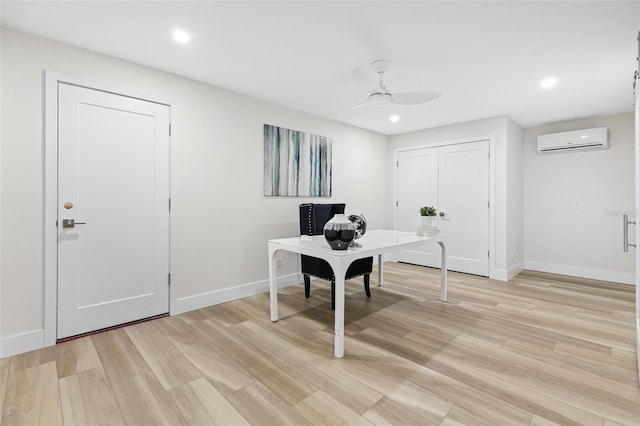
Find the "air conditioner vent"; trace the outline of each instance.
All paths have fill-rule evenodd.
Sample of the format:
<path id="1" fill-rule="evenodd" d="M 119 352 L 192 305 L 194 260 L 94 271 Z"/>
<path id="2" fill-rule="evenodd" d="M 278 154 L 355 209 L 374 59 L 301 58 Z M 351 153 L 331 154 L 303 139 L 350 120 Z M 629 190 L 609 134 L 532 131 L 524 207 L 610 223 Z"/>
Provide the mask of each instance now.
<path id="1" fill-rule="evenodd" d="M 597 128 L 541 135 L 537 136 L 537 150 L 538 154 L 556 153 L 574 151 L 605 149 L 609 147 L 608 134 L 608 129 L 605 127 Z"/>

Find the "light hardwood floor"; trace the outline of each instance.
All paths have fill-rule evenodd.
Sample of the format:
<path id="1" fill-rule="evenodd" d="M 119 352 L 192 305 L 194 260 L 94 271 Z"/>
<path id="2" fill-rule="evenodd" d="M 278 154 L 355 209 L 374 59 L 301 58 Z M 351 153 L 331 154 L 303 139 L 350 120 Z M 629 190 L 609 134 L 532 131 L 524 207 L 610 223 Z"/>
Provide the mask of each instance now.
<path id="1" fill-rule="evenodd" d="M 210 425 L 219 424 L 242 425 L 368 424 L 385 425 L 640 425 L 640 397 L 634 337 L 634 287 L 527 272 L 506 283 L 463 274 L 449 273 L 449 302 L 439 302 L 439 271 L 406 264 L 386 263 L 384 288 L 372 285 L 372 298 L 366 300 L 360 279 L 347 282 L 345 358 L 333 358 L 333 323 L 328 282 L 313 281 L 311 298 L 305 300 L 303 286 L 291 286 L 279 292 L 280 322 L 270 322 L 268 293 L 212 307 L 114 330 L 0 360 L 1 426 L 58 424 L 73 425 Z"/>

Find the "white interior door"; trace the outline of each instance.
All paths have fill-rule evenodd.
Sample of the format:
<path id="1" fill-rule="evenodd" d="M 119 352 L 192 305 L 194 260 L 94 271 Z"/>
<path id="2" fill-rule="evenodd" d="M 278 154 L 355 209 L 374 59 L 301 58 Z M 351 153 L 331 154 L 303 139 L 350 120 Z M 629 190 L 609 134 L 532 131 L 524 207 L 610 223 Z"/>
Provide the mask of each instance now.
<path id="1" fill-rule="evenodd" d="M 439 188 L 438 211 L 441 216 L 439 221 L 441 234 L 448 235 L 447 246 L 447 267 L 451 270 L 485 276 L 489 276 L 489 141 L 452 145 L 439 148 Z"/>
<path id="2" fill-rule="evenodd" d="M 397 192 L 396 215 L 396 229 L 401 231 L 416 232 L 420 223 L 419 209 L 423 206 L 438 206 L 438 148 L 426 148 L 399 152 L 397 158 Z M 399 254 L 399 260 L 411 263 L 434 267 L 440 267 L 439 246 L 430 245 L 422 249 L 415 251 L 406 251 Z"/>
<path id="3" fill-rule="evenodd" d="M 447 267 L 451 270 L 485 276 L 489 276 L 489 141 L 475 142 L 400 152 L 398 156 L 397 188 L 396 229 L 415 232 L 419 223 L 419 207 L 425 205 L 434 205 L 439 212 L 438 223 L 442 235 L 447 235 Z M 398 255 L 398 260 L 433 267 L 440 267 L 438 249 L 432 247 L 423 251 L 407 251 Z"/>
<path id="4" fill-rule="evenodd" d="M 170 106 L 67 84 L 60 83 L 58 94 L 58 311 L 57 338 L 63 338 L 168 312 L 170 157 L 169 130 Z M 63 221 L 72 219 L 76 223 L 72 226 Z"/>

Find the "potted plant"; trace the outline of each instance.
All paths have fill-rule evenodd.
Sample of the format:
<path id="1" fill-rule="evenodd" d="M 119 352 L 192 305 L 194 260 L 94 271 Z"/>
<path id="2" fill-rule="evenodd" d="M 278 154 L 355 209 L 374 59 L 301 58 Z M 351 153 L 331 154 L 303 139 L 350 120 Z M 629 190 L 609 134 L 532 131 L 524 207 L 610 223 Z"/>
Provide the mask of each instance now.
<path id="1" fill-rule="evenodd" d="M 432 226 L 433 221 L 436 217 L 437 210 L 432 206 L 424 206 L 419 208 L 422 224 L 422 226 Z"/>

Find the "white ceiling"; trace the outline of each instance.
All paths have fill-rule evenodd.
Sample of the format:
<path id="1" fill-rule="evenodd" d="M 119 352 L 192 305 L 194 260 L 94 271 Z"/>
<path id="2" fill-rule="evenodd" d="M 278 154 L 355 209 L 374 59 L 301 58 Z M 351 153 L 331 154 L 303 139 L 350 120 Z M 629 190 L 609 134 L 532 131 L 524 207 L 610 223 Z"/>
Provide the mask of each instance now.
<path id="1" fill-rule="evenodd" d="M 505 114 L 525 127 L 578 118 L 633 111 L 632 80 L 637 52 L 636 36 L 640 26 L 640 2 L 589 2 L 567 1 L 524 2 L 342 1 L 199 1 L 195 2 L 173 1 L 39 2 L 2 0 L 0 8 L 2 25 L 142 64 L 286 106 L 388 135 Z M 386 86 L 392 91 L 435 90 L 443 96 L 427 104 L 415 106 L 384 105 L 344 111 L 343 107 L 364 102 L 368 93 L 352 80 L 356 65 L 369 72 L 370 61 L 380 58 L 390 59 L 391 67 L 385 75 Z M 189 45 L 179 45 L 172 40 L 171 31 L 181 27 L 193 36 Z M 551 76 L 557 77 L 558 85 L 549 91 L 538 88 L 541 79 Z M 393 113 L 400 115 L 400 122 L 390 123 L 387 118 Z"/>

